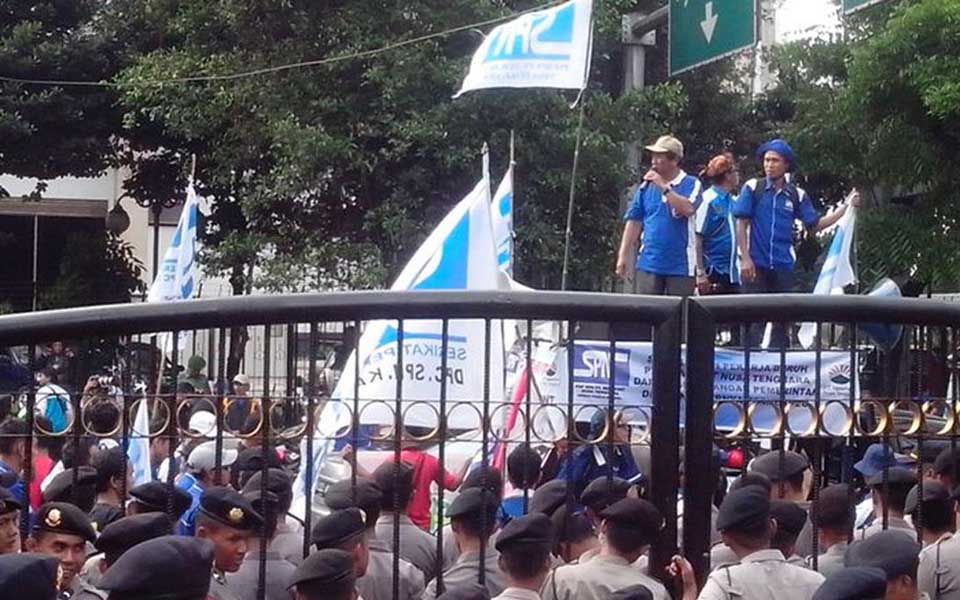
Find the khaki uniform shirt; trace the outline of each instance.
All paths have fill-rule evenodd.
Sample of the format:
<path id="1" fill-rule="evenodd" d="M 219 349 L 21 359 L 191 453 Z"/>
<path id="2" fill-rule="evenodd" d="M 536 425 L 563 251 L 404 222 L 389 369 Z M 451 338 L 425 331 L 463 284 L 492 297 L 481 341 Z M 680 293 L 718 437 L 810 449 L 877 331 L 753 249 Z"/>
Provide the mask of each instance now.
<path id="1" fill-rule="evenodd" d="M 384 514 L 378 520 L 375 530 L 378 539 L 386 541 L 388 546 L 393 550 L 394 529 L 395 523 L 399 523 L 400 548 L 399 553 L 401 558 L 413 564 L 423 573 L 425 581 L 429 581 L 435 577 L 437 566 L 437 545 L 436 538 L 417 526 L 406 514 L 402 514 L 396 521 L 393 514 Z"/>
<path id="2" fill-rule="evenodd" d="M 276 551 L 268 550 L 266 554 L 265 593 L 265 600 L 292 600 L 293 597 L 287 588 L 287 584 L 296 568 L 293 564 L 285 560 Z M 245 557 L 238 571 L 230 575 L 227 581 L 227 586 L 238 600 L 257 600 L 257 594 L 259 579 L 260 560 L 258 552 L 250 552 Z"/>
<path id="3" fill-rule="evenodd" d="M 839 571 L 845 568 L 844 561 L 844 557 L 847 547 L 847 542 L 841 542 L 833 545 L 824 552 L 818 556 L 817 566 L 816 570 L 826 578 Z M 806 561 L 810 568 L 813 568 L 812 556 Z"/>
<path id="4" fill-rule="evenodd" d="M 720 568 L 739 563 L 740 559 L 733 551 L 730 547 L 723 543 L 713 545 L 710 551 L 710 567 L 711 571 L 715 571 Z"/>
<path id="5" fill-rule="evenodd" d="M 208 594 L 208 598 L 215 600 L 239 600 L 229 587 L 226 586 L 226 575 L 215 568 L 211 577 L 211 582 Z"/>
<path id="6" fill-rule="evenodd" d="M 654 600 L 671 600 L 669 595 L 661 583 L 645 574 L 639 569 L 622 557 L 599 554 L 587 561 L 560 567 L 550 573 L 544 583 L 541 593 L 543 600 L 607 600 L 612 593 L 627 587 L 638 584 L 644 585 L 652 592 Z"/>
<path id="7" fill-rule="evenodd" d="M 369 563 L 365 575 L 357 579 L 356 586 L 357 591 L 367 600 L 390 600 L 394 598 L 393 591 L 394 554 L 385 541 L 370 536 L 367 541 L 369 552 Z M 398 564 L 399 582 L 397 600 L 414 600 L 420 597 L 424 589 L 424 580 L 422 572 L 407 561 L 400 559 Z"/>
<path id="8" fill-rule="evenodd" d="M 537 592 L 522 588 L 508 587 L 499 595 L 493 598 L 492 600 L 541 600 L 541 596 Z"/>
<path id="9" fill-rule="evenodd" d="M 453 566 L 443 572 L 443 581 L 445 590 L 455 589 L 461 584 L 478 582 L 478 577 L 480 566 L 480 552 L 468 552 L 459 556 Z M 484 559 L 484 584 L 491 597 L 497 596 L 507 587 L 507 577 L 499 570 L 499 555 L 493 547 L 491 542 L 488 542 Z M 422 600 L 433 600 L 438 596 L 436 578 L 428 584 Z"/>
<path id="10" fill-rule="evenodd" d="M 738 564 L 722 568 L 711 573 L 697 600 L 730 600 L 734 598 L 745 600 L 809 600 L 824 581 L 824 577 L 820 574 L 805 568 L 788 564 L 780 551 L 770 549 L 759 551 L 743 558 Z"/>
<path id="11" fill-rule="evenodd" d="M 888 515 L 888 529 L 902 531 L 909 535 L 912 540 L 916 540 L 916 529 L 908 522 L 902 518 Z M 882 520 L 882 518 L 876 518 L 869 526 L 856 532 L 855 539 L 862 540 L 868 538 L 884 530 Z"/>
<path id="12" fill-rule="evenodd" d="M 945 534 L 940 540 L 924 548 L 920 553 L 920 559 L 918 571 L 918 585 L 919 591 L 924 593 L 934 600 L 960 600 L 960 534 Z"/>
<path id="13" fill-rule="evenodd" d="M 810 556 L 813 552 L 813 537 L 816 533 L 809 515 L 810 507 L 810 502 L 796 502 L 796 504 L 808 512 L 807 519 L 797 538 L 795 545 L 795 553 L 800 556 Z"/>
<path id="14" fill-rule="evenodd" d="M 108 592 L 94 587 L 88 584 L 81 584 L 80 589 L 77 593 L 71 596 L 71 600 L 107 600 L 108 596 Z"/>
<path id="15" fill-rule="evenodd" d="M 276 535 L 270 544 L 269 549 L 279 554 L 281 558 L 297 566 L 303 562 L 303 547 L 304 533 L 303 526 L 298 522 L 287 516 L 287 520 L 278 524 Z"/>

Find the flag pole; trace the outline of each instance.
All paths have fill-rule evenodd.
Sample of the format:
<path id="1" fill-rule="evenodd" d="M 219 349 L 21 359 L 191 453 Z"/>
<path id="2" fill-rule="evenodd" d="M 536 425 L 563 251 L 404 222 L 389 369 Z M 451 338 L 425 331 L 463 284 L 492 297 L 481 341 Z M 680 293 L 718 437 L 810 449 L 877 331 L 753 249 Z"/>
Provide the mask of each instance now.
<path id="1" fill-rule="evenodd" d="M 567 286 L 569 265 L 569 257 L 572 234 L 572 222 L 574 209 L 575 191 L 575 185 L 578 166 L 581 142 L 585 113 L 585 99 L 580 97 L 580 112 L 578 120 L 578 126 L 576 132 L 574 156 L 570 183 L 564 246 L 564 253 L 561 284 L 561 291 L 567 290 Z"/>

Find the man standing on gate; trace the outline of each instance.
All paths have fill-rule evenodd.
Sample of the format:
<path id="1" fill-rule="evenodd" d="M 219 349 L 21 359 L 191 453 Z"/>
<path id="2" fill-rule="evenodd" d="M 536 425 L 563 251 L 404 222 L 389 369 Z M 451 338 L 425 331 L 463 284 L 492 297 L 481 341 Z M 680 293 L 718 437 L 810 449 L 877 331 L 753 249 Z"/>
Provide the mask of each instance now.
<path id="1" fill-rule="evenodd" d="M 846 204 L 828 215 L 820 217 L 805 191 L 794 184 L 788 177 L 788 172 L 795 168 L 796 161 L 792 148 L 784 140 L 776 139 L 762 145 L 757 152 L 757 159 L 762 160 L 765 175 L 764 179 L 752 179 L 746 182 L 733 208 L 733 214 L 737 219 L 737 241 L 741 259 L 740 270 L 744 293 L 788 293 L 793 290 L 795 253 L 793 246 L 793 229 L 795 220 L 801 221 L 808 230 L 814 233 L 830 227 L 841 219 L 848 209 Z M 787 344 L 787 334 L 782 324 L 774 324 L 768 345 L 773 349 Z M 854 192 L 849 201 L 855 207 L 859 206 L 859 196 Z"/>
<path id="2" fill-rule="evenodd" d="M 634 291 L 639 294 L 689 296 L 694 290 L 697 260 L 694 216 L 701 202 L 701 184 L 697 178 L 685 173 L 678 165 L 684 154 L 682 142 L 668 135 L 659 138 L 654 144 L 645 148 L 652 153 L 652 168 L 645 174 L 625 216 L 625 224 L 616 267 L 617 275 L 626 281 L 635 277 Z M 638 255 L 635 249 L 642 232 L 642 241 Z"/>

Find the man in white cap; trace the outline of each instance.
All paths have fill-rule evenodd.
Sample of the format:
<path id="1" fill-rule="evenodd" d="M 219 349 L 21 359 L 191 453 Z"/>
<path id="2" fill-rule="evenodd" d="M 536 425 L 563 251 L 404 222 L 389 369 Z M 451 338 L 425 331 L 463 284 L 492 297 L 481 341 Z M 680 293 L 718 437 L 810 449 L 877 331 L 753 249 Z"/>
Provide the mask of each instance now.
<path id="1" fill-rule="evenodd" d="M 227 485 L 230 479 L 230 466 L 237 460 L 238 451 L 224 444 L 218 457 L 216 447 L 216 441 L 208 441 L 199 445 L 191 451 L 187 460 L 186 471 L 177 481 L 177 486 L 189 493 L 192 498 L 191 506 L 180 518 L 177 528 L 180 535 L 194 535 L 196 526 L 196 518 L 200 503 L 200 498 L 206 488 L 217 485 Z"/>
<path id="2" fill-rule="evenodd" d="M 665 135 L 645 149 L 652 153 L 651 169 L 644 175 L 624 218 L 625 224 L 616 267 L 617 275 L 626 281 L 634 278 L 634 291 L 641 294 L 687 296 L 693 294 L 697 265 L 695 223 L 694 217 L 701 202 L 702 185 L 698 179 L 684 172 L 679 165 L 684 153 L 683 144 L 673 136 Z M 637 242 L 643 234 L 638 255 Z"/>

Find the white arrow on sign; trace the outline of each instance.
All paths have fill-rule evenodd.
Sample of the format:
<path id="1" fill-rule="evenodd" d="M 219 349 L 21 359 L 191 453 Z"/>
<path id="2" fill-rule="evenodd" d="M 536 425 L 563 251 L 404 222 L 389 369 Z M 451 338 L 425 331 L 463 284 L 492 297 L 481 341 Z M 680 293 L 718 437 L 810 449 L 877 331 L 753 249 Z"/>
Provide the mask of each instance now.
<path id="1" fill-rule="evenodd" d="M 705 6 L 705 20 L 701 21 L 700 25 L 704 35 L 708 44 L 711 42 L 717 23 L 719 16 L 713 13 L 713 2 L 707 2 Z"/>

